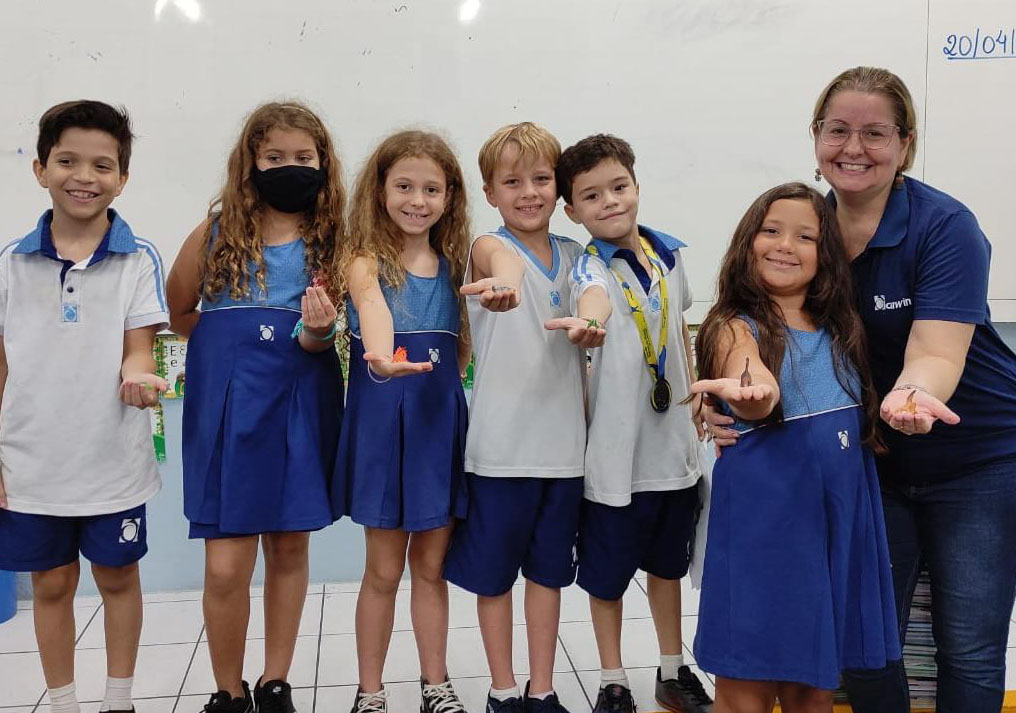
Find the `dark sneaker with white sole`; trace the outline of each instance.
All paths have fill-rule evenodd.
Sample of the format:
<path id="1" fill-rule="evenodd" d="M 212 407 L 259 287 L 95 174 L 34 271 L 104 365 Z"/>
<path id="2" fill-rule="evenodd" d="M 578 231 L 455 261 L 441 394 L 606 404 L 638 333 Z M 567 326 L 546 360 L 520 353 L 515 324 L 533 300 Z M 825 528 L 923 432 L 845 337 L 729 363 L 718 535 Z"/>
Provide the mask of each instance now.
<path id="1" fill-rule="evenodd" d="M 609 684 L 599 690 L 593 713 L 635 713 L 636 709 L 633 697 L 630 689 L 619 684 Z"/>
<path id="2" fill-rule="evenodd" d="M 253 697 L 256 713 L 297 713 L 292 701 L 292 689 L 289 683 L 282 680 L 272 680 L 262 684 L 260 678 L 255 686 Z"/>
<path id="3" fill-rule="evenodd" d="M 254 703 L 250 692 L 248 683 L 242 680 L 243 697 L 232 697 L 228 691 L 219 691 L 211 695 L 209 701 L 203 708 L 203 713 L 254 713 Z"/>

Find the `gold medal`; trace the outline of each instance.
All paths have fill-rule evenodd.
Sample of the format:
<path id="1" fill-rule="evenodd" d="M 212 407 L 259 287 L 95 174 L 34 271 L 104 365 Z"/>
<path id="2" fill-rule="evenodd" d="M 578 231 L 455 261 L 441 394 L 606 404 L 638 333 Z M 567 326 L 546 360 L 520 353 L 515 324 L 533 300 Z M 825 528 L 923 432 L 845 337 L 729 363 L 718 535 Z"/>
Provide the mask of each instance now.
<path id="1" fill-rule="evenodd" d="M 669 408 L 672 397 L 672 391 L 669 382 L 664 378 L 659 378 L 656 381 L 650 394 L 650 404 L 654 411 L 658 413 L 665 413 Z"/>

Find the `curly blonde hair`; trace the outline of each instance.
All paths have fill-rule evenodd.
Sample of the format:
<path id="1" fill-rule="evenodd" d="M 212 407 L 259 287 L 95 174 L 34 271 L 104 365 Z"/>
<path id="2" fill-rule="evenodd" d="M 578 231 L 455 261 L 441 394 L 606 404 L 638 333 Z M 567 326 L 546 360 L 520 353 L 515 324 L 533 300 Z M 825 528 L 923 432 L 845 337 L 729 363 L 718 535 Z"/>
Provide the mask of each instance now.
<path id="1" fill-rule="evenodd" d="M 313 140 L 327 181 L 318 194 L 315 206 L 304 214 L 300 229 L 305 245 L 305 260 L 308 271 L 329 286 L 333 284 L 331 273 L 337 247 L 345 233 L 344 216 L 345 194 L 340 163 L 328 131 L 319 117 L 301 102 L 267 103 L 256 108 L 247 118 L 238 140 L 228 157 L 226 182 L 221 191 L 210 203 L 205 238 L 206 247 L 212 239 L 213 226 L 217 225 L 217 234 L 211 249 L 206 249 L 202 270 L 204 297 L 211 298 L 227 289 L 232 299 L 241 299 L 249 294 L 252 276 L 260 290 L 266 290 L 266 269 L 263 257 L 262 216 L 265 205 L 252 180 L 257 150 L 271 130 L 280 129 L 305 131 Z"/>
<path id="2" fill-rule="evenodd" d="M 402 234 L 387 212 L 384 190 L 387 173 L 394 164 L 404 158 L 429 158 L 439 166 L 444 174 L 448 193 L 448 203 L 441 217 L 430 229 L 429 242 L 434 251 L 445 257 L 449 265 L 453 287 L 456 291 L 462 281 L 471 237 L 464 179 L 460 166 L 448 144 L 439 135 L 417 130 L 398 132 L 384 140 L 367 159 L 356 180 L 349 216 L 349 237 L 337 254 L 337 267 L 333 271 L 339 299 L 344 298 L 349 291 L 344 275 L 357 256 L 376 259 L 379 280 L 393 287 L 400 287 L 406 279 L 406 270 L 399 259 L 403 241 Z"/>

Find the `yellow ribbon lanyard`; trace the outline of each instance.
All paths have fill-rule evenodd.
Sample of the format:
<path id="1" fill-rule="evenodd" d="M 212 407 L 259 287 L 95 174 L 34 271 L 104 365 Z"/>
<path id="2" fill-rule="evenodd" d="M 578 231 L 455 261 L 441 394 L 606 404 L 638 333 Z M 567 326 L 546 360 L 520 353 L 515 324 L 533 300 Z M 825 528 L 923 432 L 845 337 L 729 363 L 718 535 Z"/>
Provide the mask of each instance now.
<path id="1" fill-rule="evenodd" d="M 647 239 L 640 236 L 640 244 L 645 252 L 654 272 L 658 276 L 661 316 L 659 344 L 660 348 L 659 357 L 657 355 L 646 318 L 629 284 L 619 271 L 611 267 L 619 282 L 636 324 L 643 350 L 645 361 L 655 382 L 665 377 L 666 347 L 669 313 L 668 285 L 665 278 L 663 265 Z M 599 256 L 599 251 L 591 242 L 587 247 L 587 252 L 595 256 Z"/>

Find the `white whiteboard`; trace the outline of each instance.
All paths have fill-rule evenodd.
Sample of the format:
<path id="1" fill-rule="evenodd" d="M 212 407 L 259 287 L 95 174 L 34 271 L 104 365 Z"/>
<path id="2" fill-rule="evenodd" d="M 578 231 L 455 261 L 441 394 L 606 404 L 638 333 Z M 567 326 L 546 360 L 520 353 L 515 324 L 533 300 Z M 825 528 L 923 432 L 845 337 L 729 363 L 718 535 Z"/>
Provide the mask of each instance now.
<path id="1" fill-rule="evenodd" d="M 4 39 L 0 49 L 0 211 L 8 240 L 27 232 L 48 202 L 30 172 L 38 115 L 54 102 L 87 96 L 129 106 L 138 132 L 129 185 L 115 205 L 138 233 L 154 241 L 170 263 L 184 237 L 202 217 L 222 178 L 226 156 L 248 110 L 268 99 L 298 97 L 320 111 L 333 132 L 350 178 L 374 144 L 391 130 L 420 124 L 443 131 L 457 149 L 469 181 L 476 230 L 495 227 L 499 217 L 482 199 L 475 154 L 491 130 L 510 121 L 534 120 L 553 130 L 565 145 L 595 131 L 613 132 L 634 144 L 642 198 L 640 219 L 687 241 L 686 261 L 697 303 L 691 319 L 700 319 L 712 296 L 717 265 L 733 227 L 750 201 L 764 189 L 788 179 L 810 180 L 815 164 L 807 128 L 814 99 L 826 82 L 842 69 L 862 63 L 889 67 L 907 81 L 920 110 L 922 147 L 912 174 L 954 194 L 974 210 L 995 247 L 991 296 L 995 319 L 1016 320 L 1016 279 L 1003 280 L 1015 263 L 1012 120 L 1000 110 L 1012 106 L 1016 62 L 948 62 L 940 50 L 945 34 L 1016 21 L 1005 0 L 860 0 L 854 3 L 820 0 L 328 0 L 105 0 L 91 4 L 67 0 L 3 0 Z M 558 211 L 554 231 L 586 238 Z M 972 109 L 989 101 L 995 112 Z"/>

